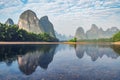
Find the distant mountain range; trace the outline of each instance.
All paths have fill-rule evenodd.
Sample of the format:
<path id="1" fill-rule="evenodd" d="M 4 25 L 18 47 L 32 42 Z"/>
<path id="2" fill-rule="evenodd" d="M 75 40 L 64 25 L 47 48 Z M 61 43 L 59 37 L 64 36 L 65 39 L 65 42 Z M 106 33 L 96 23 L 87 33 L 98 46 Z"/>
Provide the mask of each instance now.
<path id="1" fill-rule="evenodd" d="M 54 28 L 53 24 L 49 21 L 48 16 L 44 16 L 39 19 L 38 18 L 35 12 L 34 12 L 30 10 L 28 10 L 24 11 L 20 16 L 19 19 L 18 24 L 17 24 L 20 29 L 24 29 L 29 32 L 32 32 L 37 34 L 42 33 L 46 33 L 55 38 L 57 38 L 61 41 L 66 41 L 72 39 L 74 37 L 75 37 L 79 40 L 86 40 L 105 38 L 110 38 L 116 33 L 120 30 L 116 27 L 108 28 L 105 32 L 102 28 L 98 28 L 97 25 L 93 24 L 92 24 L 90 29 L 89 29 L 86 33 L 82 27 L 79 27 L 76 31 L 75 36 L 66 36 L 59 33 L 54 30 Z M 10 17 L 5 23 L 5 24 L 10 25 L 14 25 L 14 23 L 12 19 Z"/>
<path id="2" fill-rule="evenodd" d="M 70 36 L 67 36 L 63 34 L 61 34 L 55 31 L 56 38 L 60 40 L 61 41 L 67 41 L 73 38 L 75 36 L 68 35 Z"/>
<path id="3" fill-rule="evenodd" d="M 46 33 L 55 38 L 56 38 L 54 29 L 53 25 L 49 20 L 47 16 L 43 16 L 42 18 L 38 19 L 36 14 L 32 11 L 31 10 L 27 10 L 25 11 L 20 15 L 19 19 L 18 24 L 17 24 L 20 29 L 23 29 L 29 32 L 32 32 L 37 34 L 42 33 Z M 5 24 L 10 25 L 14 25 L 14 23 L 12 19 L 10 17 L 5 23 Z"/>
<path id="4" fill-rule="evenodd" d="M 83 28 L 81 27 L 80 27 L 76 30 L 75 37 L 79 40 L 86 40 L 97 39 L 106 38 L 110 38 L 116 33 L 120 30 L 116 27 L 108 28 L 105 32 L 102 28 L 98 28 L 95 24 L 92 24 L 90 29 L 85 33 Z"/>
<path id="5" fill-rule="evenodd" d="M 18 24 L 17 24 L 20 29 L 25 29 L 26 31 L 36 33 L 36 34 L 41 33 L 48 33 L 50 36 L 58 38 L 60 41 L 66 41 L 72 38 L 73 38 L 73 36 L 69 36 L 63 35 L 55 31 L 54 28 L 53 24 L 50 22 L 47 16 L 43 16 L 42 18 L 38 19 L 36 14 L 32 11 L 31 10 L 27 10 L 25 11 L 20 15 L 19 19 Z M 10 25 L 14 25 L 14 23 L 12 19 L 10 17 L 5 23 L 5 24 Z"/>

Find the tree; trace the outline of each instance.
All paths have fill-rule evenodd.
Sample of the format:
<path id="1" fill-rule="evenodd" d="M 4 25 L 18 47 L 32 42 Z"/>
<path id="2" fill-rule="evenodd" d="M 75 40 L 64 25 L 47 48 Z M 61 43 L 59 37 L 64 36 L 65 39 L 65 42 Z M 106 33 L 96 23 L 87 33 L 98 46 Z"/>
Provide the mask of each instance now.
<path id="1" fill-rule="evenodd" d="M 73 39 L 69 40 L 71 42 L 77 42 L 77 38 L 75 36 Z"/>
<path id="2" fill-rule="evenodd" d="M 41 34 L 37 34 L 30 32 L 25 31 L 27 30 L 19 29 L 17 25 L 9 25 L 9 26 L 5 24 L 0 23 L 0 41 L 57 41 L 59 40 L 55 38 L 50 36 L 50 35 L 46 33 Z"/>
<path id="3" fill-rule="evenodd" d="M 120 30 L 119 32 L 114 35 L 113 34 L 112 41 L 117 42 L 115 41 L 120 41 Z"/>

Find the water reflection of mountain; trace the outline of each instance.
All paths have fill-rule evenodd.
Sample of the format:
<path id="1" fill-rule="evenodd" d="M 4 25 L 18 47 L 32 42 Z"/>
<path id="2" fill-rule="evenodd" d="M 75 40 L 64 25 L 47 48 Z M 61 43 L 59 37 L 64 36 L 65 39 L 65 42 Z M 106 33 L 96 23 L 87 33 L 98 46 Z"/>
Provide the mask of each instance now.
<path id="1" fill-rule="evenodd" d="M 12 63 L 14 61 L 17 59 L 17 55 L 21 54 L 20 55 L 26 54 L 28 51 L 33 51 L 37 50 L 38 46 L 36 45 L 0 45 L 0 62 L 6 62 L 6 63 L 9 67 Z"/>
<path id="2" fill-rule="evenodd" d="M 44 69 L 48 69 L 47 68 L 49 64 L 53 59 L 53 57 L 55 53 L 56 45 L 45 45 L 43 46 L 38 50 L 32 52 L 28 52 L 24 55 L 22 55 L 18 56 L 18 62 L 20 70 L 25 74 L 28 75 L 33 73 L 37 67 L 38 66 L 39 66 Z"/>
<path id="3" fill-rule="evenodd" d="M 26 54 L 26 52 L 30 51 L 34 51 L 38 49 L 40 47 L 37 45 L 0 45 L 0 61 L 4 61 L 10 58 L 12 58 L 20 54 Z"/>
<path id="4" fill-rule="evenodd" d="M 39 66 L 44 69 L 48 69 L 47 68 L 49 64 L 53 59 L 53 55 L 54 56 L 57 45 L 1 45 L 0 48 L 0 62 L 4 62 L 9 66 L 11 65 L 13 61 L 18 60 L 19 67 L 20 71 L 21 71 L 25 74 L 28 75 L 33 73 L 37 67 L 38 66 Z"/>
<path id="5" fill-rule="evenodd" d="M 118 50 L 118 49 L 116 49 L 117 48 L 109 45 L 95 45 L 95 44 L 93 45 L 91 44 L 91 45 L 78 45 L 76 46 L 76 54 L 78 58 L 83 58 L 84 55 L 86 53 L 87 55 L 90 56 L 92 61 L 96 61 L 98 58 L 102 58 L 105 54 L 107 57 L 110 57 L 110 58 L 116 59 L 117 57 L 119 57 L 119 54 L 116 53 L 116 52 L 114 51 L 115 49 Z M 119 48 L 120 48 L 120 47 Z M 114 48 L 114 49 L 113 49 Z"/>

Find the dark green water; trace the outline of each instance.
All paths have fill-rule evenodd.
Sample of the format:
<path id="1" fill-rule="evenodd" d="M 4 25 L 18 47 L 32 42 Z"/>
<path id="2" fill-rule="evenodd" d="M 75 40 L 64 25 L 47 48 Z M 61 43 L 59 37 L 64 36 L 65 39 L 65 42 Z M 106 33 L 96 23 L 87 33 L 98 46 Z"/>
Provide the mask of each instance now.
<path id="1" fill-rule="evenodd" d="M 95 44 L 85 45 L 65 45 L 62 44 L 58 45 L 0 45 L 0 80 L 120 80 L 120 46 L 106 45 L 99 45 Z"/>

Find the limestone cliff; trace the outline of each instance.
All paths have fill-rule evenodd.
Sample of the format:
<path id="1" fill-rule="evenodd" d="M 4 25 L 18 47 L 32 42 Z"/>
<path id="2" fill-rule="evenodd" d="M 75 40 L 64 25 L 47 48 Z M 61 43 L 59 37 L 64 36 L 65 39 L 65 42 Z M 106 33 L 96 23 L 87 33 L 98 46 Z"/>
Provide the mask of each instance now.
<path id="1" fill-rule="evenodd" d="M 120 30 L 116 27 L 114 27 L 108 28 L 105 32 L 102 28 L 98 28 L 95 24 L 92 24 L 90 29 L 85 33 L 83 28 L 81 27 L 79 27 L 76 31 L 75 37 L 79 40 L 81 40 L 88 39 L 86 40 L 94 39 L 107 38 L 111 38 L 114 34 L 118 32 Z"/>
<path id="2" fill-rule="evenodd" d="M 14 23 L 12 19 L 11 18 L 7 18 L 9 19 L 5 22 L 5 24 L 10 25 L 14 25 Z"/>
<path id="3" fill-rule="evenodd" d="M 24 11 L 20 16 L 18 24 L 19 28 L 21 28 L 27 30 L 29 32 L 38 33 L 36 34 L 43 33 L 48 33 L 50 36 L 55 37 L 55 33 L 54 30 L 53 25 L 49 20 L 47 16 L 45 16 L 41 18 L 40 17 L 40 21 L 37 16 L 33 11 L 29 10 L 26 11 Z"/>
<path id="4" fill-rule="evenodd" d="M 87 38 L 88 39 L 98 39 L 98 31 L 99 31 L 98 27 L 94 24 L 92 24 L 91 29 L 86 32 Z"/>
<path id="5" fill-rule="evenodd" d="M 75 37 L 79 40 L 85 40 L 86 39 L 86 35 L 83 28 L 81 27 L 80 27 L 76 30 Z"/>
<path id="6" fill-rule="evenodd" d="M 18 24 L 19 28 L 25 29 L 26 30 L 30 32 L 36 33 L 39 34 L 37 33 L 42 33 L 42 32 L 39 26 L 39 20 L 34 12 L 30 10 L 26 10 L 28 11 L 24 11 L 20 16 Z"/>
<path id="7" fill-rule="evenodd" d="M 53 25 L 49 20 L 47 16 L 43 16 L 42 19 L 41 17 L 39 21 L 40 29 L 42 29 L 42 32 L 46 32 L 47 33 L 53 37 L 55 37 L 55 33 L 54 30 Z"/>

